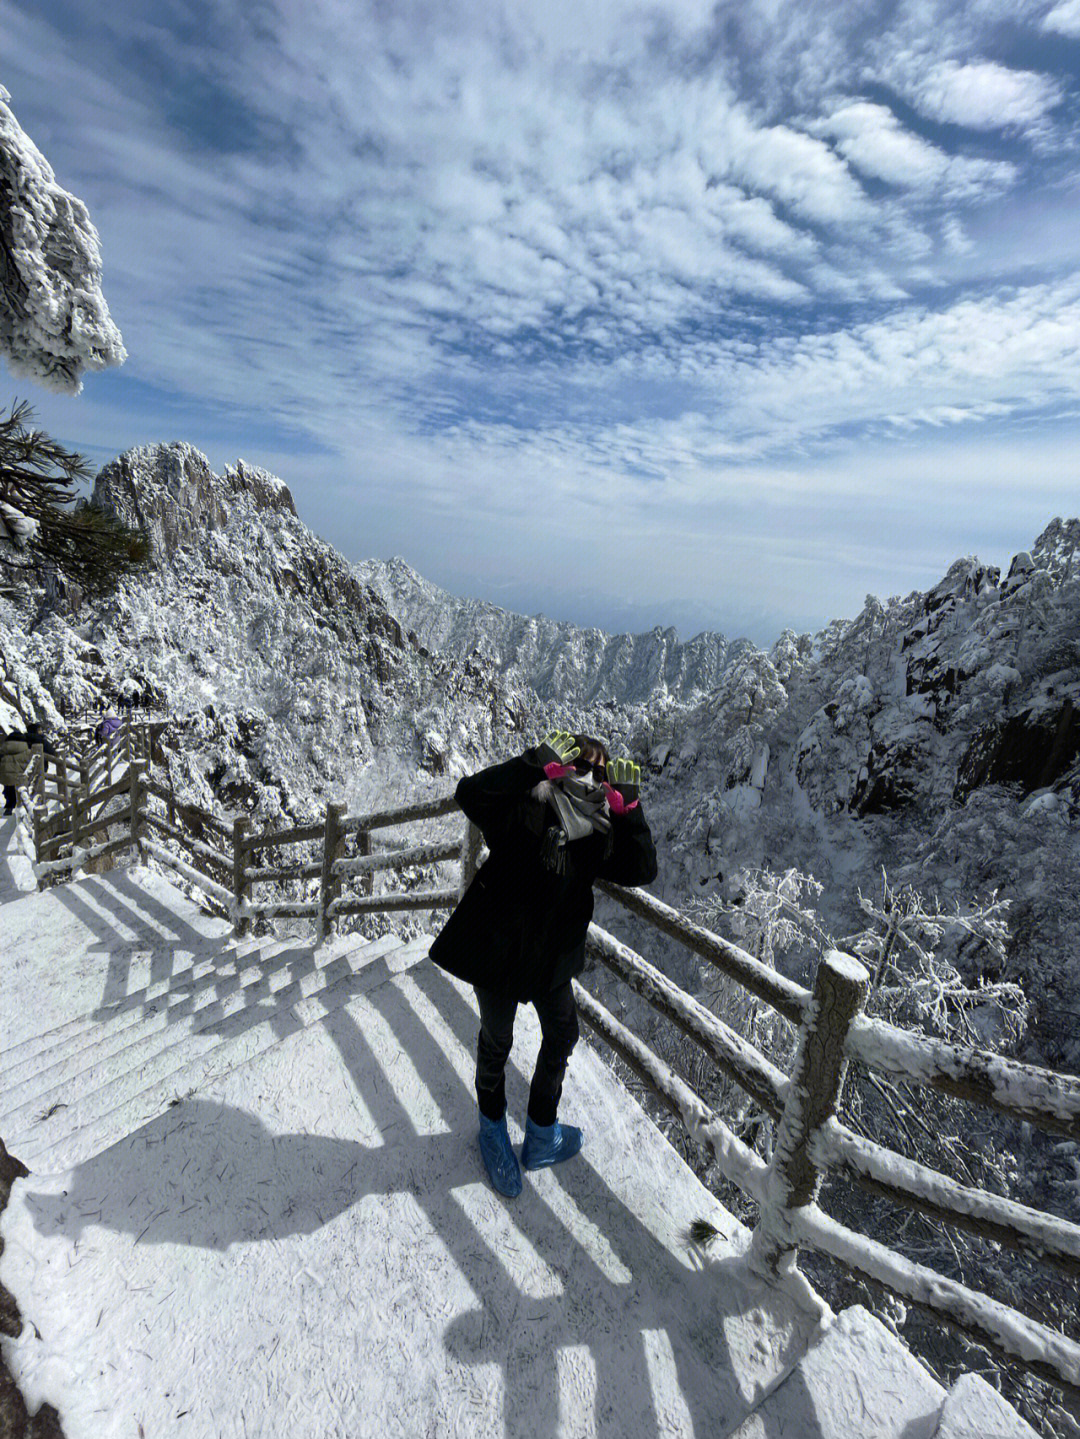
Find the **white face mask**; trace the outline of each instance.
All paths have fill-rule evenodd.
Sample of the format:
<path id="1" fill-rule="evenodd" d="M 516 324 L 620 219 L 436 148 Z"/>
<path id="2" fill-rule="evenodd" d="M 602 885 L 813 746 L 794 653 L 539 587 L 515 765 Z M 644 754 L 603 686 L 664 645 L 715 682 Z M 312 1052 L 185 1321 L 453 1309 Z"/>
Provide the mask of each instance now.
<path id="1" fill-rule="evenodd" d="M 593 770 L 590 769 L 583 772 L 579 772 L 575 771 L 572 776 L 576 782 L 586 787 L 591 788 L 599 787 L 602 782 L 595 774 Z"/>

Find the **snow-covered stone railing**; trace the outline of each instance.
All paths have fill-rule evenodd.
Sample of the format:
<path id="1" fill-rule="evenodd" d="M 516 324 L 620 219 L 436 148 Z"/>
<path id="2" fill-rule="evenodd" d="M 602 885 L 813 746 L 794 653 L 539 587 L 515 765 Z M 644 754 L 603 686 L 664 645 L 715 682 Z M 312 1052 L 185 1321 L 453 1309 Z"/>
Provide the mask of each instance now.
<path id="1" fill-rule="evenodd" d="M 858 960 L 834 950 L 821 956 L 812 993 L 779 976 L 737 946 L 703 929 L 646 892 L 602 883 L 597 887 L 632 912 L 685 945 L 800 1026 L 792 1076 L 786 1077 L 762 1055 L 622 942 L 593 924 L 589 929 L 588 950 L 700 1046 L 778 1125 L 772 1161 L 767 1167 L 685 1085 L 591 997 L 579 991 L 581 1017 L 604 1039 L 713 1157 L 724 1176 L 761 1207 L 750 1256 L 762 1273 L 791 1272 L 800 1245 L 814 1248 L 1012 1360 L 1080 1399 L 1080 1346 L 1058 1332 L 836 1223 L 816 1202 L 826 1169 L 888 1200 L 1026 1254 L 1074 1277 L 1080 1276 L 1080 1226 L 991 1193 L 965 1186 L 856 1134 L 838 1121 L 835 1114 L 849 1060 L 855 1059 L 911 1083 L 924 1083 L 1074 1139 L 1080 1134 L 1080 1080 L 912 1034 L 861 1014 L 870 976 Z"/>
<path id="2" fill-rule="evenodd" d="M 449 859 L 462 860 L 469 837 L 400 846 L 377 854 L 372 852 L 371 831 L 434 818 L 457 811 L 453 796 L 395 809 L 349 818 L 342 803 L 328 802 L 323 822 L 249 834 L 245 820 L 234 823 L 232 860 L 233 886 L 232 905 L 241 934 L 254 918 L 307 917 L 317 920 L 322 938 L 331 935 L 340 917 L 373 911 L 428 910 L 451 907 L 456 901 L 458 889 L 419 890 L 373 895 L 372 878 L 380 870 L 398 870 Z M 280 851 L 290 846 L 321 846 L 321 854 L 313 852 L 294 860 L 262 865 L 252 862 L 256 853 L 269 849 Z M 309 891 L 303 896 L 253 900 L 252 885 L 300 883 Z M 342 892 L 344 878 L 357 879 L 359 892 L 347 895 Z"/>
<path id="3" fill-rule="evenodd" d="M 78 754 L 47 754 L 42 746 L 34 746 L 29 785 L 24 789 L 25 827 L 39 884 L 63 878 L 89 861 L 113 855 L 138 841 L 138 816 L 142 803 L 143 764 L 138 758 L 137 741 L 128 721 L 116 734 Z M 95 837 L 122 825 L 123 833 L 102 841 Z"/>
<path id="4" fill-rule="evenodd" d="M 143 787 L 146 800 L 138 818 L 144 832 L 143 847 L 152 857 L 198 889 L 227 915 L 235 919 L 235 864 L 237 823 L 242 833 L 247 823 L 242 820 L 231 826 L 200 806 L 178 801 L 171 788 L 147 777 Z M 168 839 L 181 851 L 179 855 L 145 836 L 145 829 L 151 829 L 162 839 Z M 165 814 L 151 810 L 151 798 L 164 806 Z M 149 757 L 149 743 L 144 739 L 142 750 Z"/>
<path id="5" fill-rule="evenodd" d="M 1080 1142 L 1080 1078 L 1036 1068 L 984 1051 L 972 1049 L 903 1030 L 870 1016 L 856 1016 L 847 1039 L 848 1054 L 862 1063 L 912 1083 L 925 1084 L 960 1099 L 987 1107 Z"/>
<path id="6" fill-rule="evenodd" d="M 802 1023 L 811 995 L 809 990 L 780 974 L 733 943 L 701 927 L 675 909 L 642 890 L 620 888 L 605 881 L 599 881 L 597 888 L 660 931 L 669 935 L 730 977 L 797 1026 Z"/>

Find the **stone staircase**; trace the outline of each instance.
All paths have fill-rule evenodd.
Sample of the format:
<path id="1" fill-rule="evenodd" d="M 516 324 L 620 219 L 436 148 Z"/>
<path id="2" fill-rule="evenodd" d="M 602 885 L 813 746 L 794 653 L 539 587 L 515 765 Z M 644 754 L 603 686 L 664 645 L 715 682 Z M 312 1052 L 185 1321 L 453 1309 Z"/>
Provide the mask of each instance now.
<path id="1" fill-rule="evenodd" d="M 881 1322 L 859 1305 L 843 1311 L 798 1360 L 791 1370 L 725 1439 L 1038 1439 L 1036 1433 L 992 1387 L 975 1374 L 963 1375 L 947 1392 Z"/>
<path id="2" fill-rule="evenodd" d="M 471 1185 L 502 1222 L 465 1142 L 442 1145 L 443 1115 L 457 1116 L 470 1081 L 472 1016 L 461 1007 L 457 1027 L 446 1019 L 448 1005 L 464 1006 L 432 968 L 419 965 L 430 941 L 344 937 L 320 946 L 287 938 L 235 941 L 225 924 L 201 913 L 166 880 L 144 871 L 85 877 L 39 895 L 11 882 L 0 894 L 0 983 L 25 1006 L 7 1012 L 0 1058 L 0 1136 L 44 1193 L 127 1161 L 106 1153 L 138 1133 L 159 1136 L 154 1166 L 169 1166 L 169 1148 L 183 1139 L 162 1129 L 169 1110 L 199 1096 L 234 1107 L 246 1091 L 239 1068 L 261 1060 L 260 1084 L 286 1112 L 293 1083 L 278 1048 L 299 1037 L 305 1084 L 349 1067 L 341 1038 L 355 1031 L 374 1068 L 358 1072 L 386 1148 L 366 1150 L 393 1172 L 400 1143 L 434 1145 L 424 1167 L 401 1161 L 408 1180 L 389 1194 L 413 1193 L 443 1239 L 438 1255 L 413 1256 L 408 1235 L 375 1252 L 413 1293 L 452 1293 L 483 1255 L 461 1252 L 455 1208 Z M 587 1339 L 609 1321 L 608 1300 L 587 1285 L 564 1312 L 599 1304 L 579 1335 L 549 1298 L 537 1306 L 522 1349 L 502 1361 L 527 1373 L 537 1341 L 550 1329 L 550 1348 L 584 1366 L 566 1393 L 585 1383 L 591 1352 L 632 1343 L 635 1324 L 669 1337 L 680 1365 L 717 1387 L 715 1403 L 699 1396 L 698 1423 L 708 1414 L 719 1439 L 1035 1439 L 1033 1430 L 982 1380 L 967 1374 L 947 1393 L 880 1321 L 858 1306 L 819 1326 L 780 1286 L 774 1293 L 744 1271 L 745 1233 L 730 1220 L 731 1247 L 714 1279 L 668 1262 L 688 1218 L 714 1202 L 591 1051 L 577 1060 L 575 1084 L 591 1125 L 589 1164 L 566 1179 L 600 1246 L 624 1255 L 633 1290 L 613 1289 L 610 1315 L 625 1312 L 626 1338 Z M 512 1254 L 522 1273 L 493 1280 L 498 1303 L 529 1304 L 545 1266 L 528 1244 L 515 1243 L 518 1221 L 537 1251 L 557 1253 L 567 1241 L 553 1216 L 566 1201 L 560 1177 L 547 1172 L 529 1204 L 507 1210 L 502 1264 Z M 525 1378 L 500 1432 L 513 1439 L 539 1434 L 595 1432 L 578 1424 L 600 1416 L 600 1393 L 572 1419 L 552 1416 L 550 1392 Z M 669 1428 L 658 1396 L 671 1371 L 647 1397 L 656 1419 L 628 1402 L 618 1423 L 629 1439 L 657 1432 L 688 1435 L 698 1430 L 685 1401 L 695 1388 L 672 1389 Z M 398 1062 L 384 1047 L 397 1026 L 397 1040 L 426 1072 L 406 1098 L 384 1093 L 376 1081 Z M 99 1229 L 98 1284 L 105 1287 L 117 1263 L 136 1264 L 130 1240 Z M 441 1383 L 447 1393 L 470 1380 L 468 1347 L 460 1339 Z M 164 1260 L 139 1248 L 149 1291 L 165 1282 Z M 12 1219 L 28 1254 L 47 1241 L 25 1217 Z M 634 1219 L 648 1189 L 659 1226 L 655 1238 Z M 733 1372 L 728 1378 L 708 1368 L 721 1334 Z M 375 1297 L 367 1334 L 394 1330 Z M 332 1264 L 333 1231 L 320 1227 L 310 1242 L 327 1246 L 322 1262 Z M 522 1011 L 521 1027 L 527 1047 L 538 1042 L 532 1011 Z M 440 1316 L 427 1342 L 444 1347 L 445 1319 Z M 358 1226 L 346 1254 L 368 1242 L 356 1208 Z M 426 1042 L 444 1068 L 416 1053 Z M 415 1415 L 420 1433 L 437 1408 Z M 415 1012 L 410 1042 L 402 1017 Z M 314 1043 L 324 1027 L 337 1042 Z M 84 1274 L 89 1305 L 93 1260 Z M 553 1209 L 535 1207 L 541 1193 Z"/>
<path id="3" fill-rule="evenodd" d="M 415 958 L 415 949 L 390 936 L 368 943 L 349 937 L 312 951 L 307 944 L 251 941 L 228 948 L 215 958 L 183 964 L 166 979 L 143 985 L 116 1003 L 57 1026 L 0 1053 L 0 1131 L 9 1149 L 38 1174 L 56 1173 L 88 1160 L 164 1112 L 171 1103 L 260 1055 L 290 1035 L 322 1019 Z"/>

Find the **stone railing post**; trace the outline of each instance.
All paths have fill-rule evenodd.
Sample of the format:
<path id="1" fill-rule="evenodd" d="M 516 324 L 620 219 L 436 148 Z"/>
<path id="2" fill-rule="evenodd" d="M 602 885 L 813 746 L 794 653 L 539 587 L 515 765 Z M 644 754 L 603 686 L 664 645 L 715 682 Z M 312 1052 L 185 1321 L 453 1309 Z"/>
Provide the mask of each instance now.
<path id="1" fill-rule="evenodd" d="M 243 913 L 243 908 L 249 899 L 251 891 L 251 882 L 245 878 L 245 871 L 248 855 L 246 836 L 249 826 L 249 820 L 245 817 L 234 819 L 232 836 L 233 850 L 233 887 L 236 912 L 234 923 L 234 935 L 238 938 L 242 938 L 250 931 L 251 918 Z"/>
<path id="2" fill-rule="evenodd" d="M 131 763 L 129 769 L 129 827 L 132 840 L 135 844 L 138 857 L 141 861 L 144 857 L 142 842 L 142 824 L 141 813 L 145 798 L 145 789 L 143 783 L 143 762 L 135 760 Z"/>
<path id="3" fill-rule="evenodd" d="M 463 838 L 461 862 L 462 868 L 459 897 L 464 894 L 476 873 L 478 866 L 480 850 L 483 842 L 482 831 L 472 821 L 467 821 Z"/>
<path id="4" fill-rule="evenodd" d="M 37 802 L 43 806 L 46 802 L 45 789 L 45 776 L 44 749 L 42 745 L 34 745 L 32 749 L 32 760 L 31 783 Z"/>
<path id="5" fill-rule="evenodd" d="M 60 796 L 61 807 L 66 811 L 69 807 L 69 774 L 67 757 L 62 755 L 57 768 L 57 779 Z"/>
<path id="6" fill-rule="evenodd" d="M 79 782 L 80 806 L 84 823 L 88 822 L 92 817 L 89 802 L 90 787 L 89 766 L 87 759 L 83 756 L 79 761 Z"/>
<path id="7" fill-rule="evenodd" d="M 29 821 L 34 863 L 39 863 L 41 858 L 43 809 L 35 795 L 32 782 L 26 792 L 18 796 Z M 37 880 L 37 888 L 41 889 L 44 884 L 43 879 L 39 876 Z"/>
<path id="8" fill-rule="evenodd" d="M 866 968 L 853 957 L 831 949 L 819 959 L 812 998 L 804 1020 L 766 1188 L 766 1196 L 752 1240 L 749 1256 L 751 1266 L 760 1273 L 775 1274 L 783 1261 L 784 1268 L 794 1264 L 796 1248 L 790 1237 L 788 1218 L 790 1211 L 815 1202 L 823 1175 L 810 1157 L 810 1142 L 817 1131 L 837 1110 L 847 1069 L 844 1045 L 851 1023 L 865 1001 L 869 978 Z"/>
<path id="9" fill-rule="evenodd" d="M 73 855 L 82 842 L 84 826 L 88 818 L 88 808 L 86 800 L 87 790 L 86 786 L 81 780 L 72 788 L 70 800 L 71 851 Z"/>
<path id="10" fill-rule="evenodd" d="M 44 746 L 38 745 L 31 748 L 31 761 L 28 773 L 28 782 L 24 798 L 31 817 L 35 863 L 41 860 L 42 826 L 46 815 L 44 793 Z M 43 880 L 38 878 L 38 888 L 43 887 Z"/>
<path id="11" fill-rule="evenodd" d="M 341 802 L 327 802 L 325 819 L 323 864 L 320 891 L 320 943 L 328 939 L 334 932 L 335 922 L 331 909 L 332 902 L 339 897 L 342 887 L 340 875 L 334 873 L 334 862 L 342 856 L 344 845 L 344 835 L 342 824 L 346 811 L 346 805 Z M 362 840 L 367 835 L 361 834 Z"/>
<path id="12" fill-rule="evenodd" d="M 372 844 L 370 832 L 365 830 L 359 830 L 357 834 L 356 851 L 358 857 L 366 857 L 372 854 Z M 361 895 L 369 895 L 373 893 L 374 883 L 374 875 L 371 871 L 361 874 L 358 886 L 358 890 Z"/>

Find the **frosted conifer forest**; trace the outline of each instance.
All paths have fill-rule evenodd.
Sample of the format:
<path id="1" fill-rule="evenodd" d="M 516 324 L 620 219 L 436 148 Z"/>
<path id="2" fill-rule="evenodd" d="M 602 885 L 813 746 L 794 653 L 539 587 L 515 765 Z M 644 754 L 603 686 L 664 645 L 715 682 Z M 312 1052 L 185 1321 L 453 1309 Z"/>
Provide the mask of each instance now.
<path id="1" fill-rule="evenodd" d="M 219 477 L 189 445 L 134 449 L 101 469 L 93 498 L 153 538 L 153 567 L 93 606 L 52 577 L 4 588 L 0 603 L 0 724 L 36 713 L 52 733 L 130 701 L 167 721 L 159 754 L 180 797 L 263 827 L 312 818 L 333 797 L 353 813 L 446 793 L 460 776 L 519 751 L 553 725 L 592 732 L 639 760 L 661 867 L 653 892 L 805 983 L 818 952 L 833 944 L 861 957 L 874 978 L 869 1010 L 905 1026 L 1071 1073 L 1080 1071 L 1080 902 L 1074 882 L 1080 857 L 1080 521 L 1054 519 L 1005 572 L 960 557 L 930 592 L 876 599 L 815 635 L 785 631 L 768 651 L 712 633 L 682 643 L 672 630 L 616 637 L 449 596 L 398 560 L 351 565 L 303 526 L 284 482 L 243 460 Z M 852 1072 L 841 1117 L 857 1131 L 972 1183 L 1073 1220 L 1080 1216 L 1080 1154 L 1016 1124 Z M 1079 1333 L 1074 1293 L 1022 1259 L 974 1238 L 948 1239 L 939 1227 L 837 1186 L 825 1192 L 825 1208 L 892 1247 Z M 596 918 L 752 1039 L 783 1069 L 792 1059 L 788 1024 L 601 898 Z M 645 1005 L 594 969 L 584 981 L 701 1091 L 763 1159 L 770 1156 L 772 1122 L 665 1031 Z M 991 1369 L 972 1348 L 844 1280 L 808 1253 L 803 1266 L 833 1302 L 868 1302 L 938 1369 Z M 666 1115 L 653 1114 L 674 1145 L 737 1214 L 741 1203 Z M 367 933 L 415 934 L 440 922 L 424 914 L 352 920 Z M 435 865 L 410 871 L 407 885 L 431 888 Z M 1006 1390 L 1022 1406 L 1028 1381 L 1013 1375 Z M 655 1107 L 632 1075 L 623 1077 L 648 1110 Z"/>

